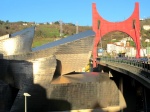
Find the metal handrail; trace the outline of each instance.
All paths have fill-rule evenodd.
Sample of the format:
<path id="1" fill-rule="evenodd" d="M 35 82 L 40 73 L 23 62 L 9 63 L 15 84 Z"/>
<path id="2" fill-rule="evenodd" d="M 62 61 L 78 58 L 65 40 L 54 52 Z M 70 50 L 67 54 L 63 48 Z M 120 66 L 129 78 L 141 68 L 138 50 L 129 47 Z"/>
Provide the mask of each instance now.
<path id="1" fill-rule="evenodd" d="M 120 63 L 129 64 L 127 65 L 138 67 L 148 71 L 149 69 L 150 71 L 150 64 L 146 61 L 142 61 L 135 59 L 121 58 L 105 57 L 101 57 L 100 60 L 112 62 Z"/>

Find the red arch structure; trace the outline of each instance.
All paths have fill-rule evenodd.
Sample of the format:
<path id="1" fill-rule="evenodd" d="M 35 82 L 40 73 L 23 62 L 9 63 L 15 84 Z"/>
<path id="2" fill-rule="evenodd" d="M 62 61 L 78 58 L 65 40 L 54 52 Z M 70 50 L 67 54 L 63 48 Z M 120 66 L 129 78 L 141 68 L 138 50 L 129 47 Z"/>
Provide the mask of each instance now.
<path id="1" fill-rule="evenodd" d="M 139 3 L 137 2 L 136 1 L 134 11 L 130 17 L 124 21 L 120 22 L 110 22 L 102 18 L 99 14 L 96 8 L 96 4 L 94 2 L 92 5 L 92 28 L 95 33 L 95 37 L 93 51 L 93 60 L 96 60 L 97 56 L 97 46 L 102 37 L 106 34 L 113 31 L 119 31 L 123 32 L 127 34 L 132 38 L 135 43 L 136 47 L 136 58 L 139 58 L 140 56 L 140 29 L 139 12 Z M 96 67 L 96 63 L 97 62 L 93 61 L 93 67 Z"/>

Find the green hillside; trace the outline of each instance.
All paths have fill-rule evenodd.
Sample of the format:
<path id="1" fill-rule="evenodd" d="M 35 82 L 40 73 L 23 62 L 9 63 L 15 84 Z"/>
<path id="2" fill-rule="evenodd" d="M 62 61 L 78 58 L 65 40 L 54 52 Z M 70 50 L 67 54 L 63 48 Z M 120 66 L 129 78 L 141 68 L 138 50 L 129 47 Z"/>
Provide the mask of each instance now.
<path id="1" fill-rule="evenodd" d="M 36 24 L 36 28 L 35 33 L 34 39 L 32 47 L 40 46 L 40 45 L 57 40 L 61 38 L 64 38 L 71 35 L 76 34 L 76 28 L 75 24 L 69 23 L 63 23 L 62 26 L 62 35 L 60 38 L 60 25 L 58 21 L 57 21 L 52 24 L 48 23 L 46 23 Z M 33 22 L 24 22 L 22 21 L 16 22 L 2 21 L 0 19 L 0 36 L 7 34 L 10 34 L 28 27 L 30 27 L 36 23 Z M 125 37 L 129 36 L 128 35 L 124 33 L 120 32 L 110 32 L 102 38 L 102 42 L 104 49 L 106 48 L 106 44 L 109 43 L 111 43 L 113 41 L 118 41 Z M 142 39 L 141 40 L 142 44 L 144 47 L 146 46 L 145 39 L 150 39 L 150 31 L 147 31 L 143 29 L 143 25 L 150 25 L 150 19 L 148 19 L 140 21 L 141 29 L 141 35 Z M 78 32 L 82 32 L 87 30 L 91 30 L 93 28 L 90 26 L 78 26 Z M 135 46 L 133 41 L 129 44 Z"/>
<path id="2" fill-rule="evenodd" d="M 64 37 L 72 35 L 76 33 L 76 26 L 74 24 L 70 23 L 64 23 L 62 26 L 62 35 L 60 38 L 60 28 L 59 21 L 58 23 L 57 21 L 52 24 L 46 23 L 47 24 L 42 23 L 40 24 L 36 24 L 36 25 L 35 34 L 33 43 L 32 47 L 40 46 L 40 45 L 50 42 L 57 40 L 61 38 L 66 38 Z M 7 34 L 10 34 L 32 26 L 33 25 L 35 25 L 33 22 L 21 22 L 23 21 L 11 23 L 7 21 L 6 22 L 2 21 L 0 21 L 0 36 Z M 78 32 L 82 32 L 90 29 L 92 28 L 88 26 L 78 26 Z M 24 24 L 26 25 L 23 25 Z"/>

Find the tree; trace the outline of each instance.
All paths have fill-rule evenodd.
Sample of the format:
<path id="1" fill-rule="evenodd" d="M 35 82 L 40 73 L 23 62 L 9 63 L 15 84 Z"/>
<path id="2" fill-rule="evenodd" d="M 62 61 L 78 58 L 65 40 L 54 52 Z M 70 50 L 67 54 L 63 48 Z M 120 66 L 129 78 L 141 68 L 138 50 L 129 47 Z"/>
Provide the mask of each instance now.
<path id="1" fill-rule="evenodd" d="M 8 25 L 9 21 L 9 20 L 7 20 L 6 22 Z"/>
<path id="2" fill-rule="evenodd" d="M 5 23 L 4 21 L 0 20 L 0 23 L 1 25 Z"/>
<path id="3" fill-rule="evenodd" d="M 54 22 L 54 24 L 60 24 L 59 21 L 55 21 L 57 22 Z"/>

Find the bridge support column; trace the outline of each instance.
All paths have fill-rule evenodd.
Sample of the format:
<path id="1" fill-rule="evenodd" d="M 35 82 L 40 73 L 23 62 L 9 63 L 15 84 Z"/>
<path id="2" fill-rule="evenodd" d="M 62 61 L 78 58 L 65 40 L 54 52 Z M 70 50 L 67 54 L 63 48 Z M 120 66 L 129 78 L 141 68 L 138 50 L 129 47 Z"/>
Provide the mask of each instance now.
<path id="1" fill-rule="evenodd" d="M 119 88 L 123 96 L 123 78 L 121 77 L 119 81 Z M 123 112 L 123 110 L 120 111 Z"/>
<path id="2" fill-rule="evenodd" d="M 120 79 L 119 88 L 122 94 L 123 94 L 123 78 L 121 77 Z"/>
<path id="3" fill-rule="evenodd" d="M 144 111 L 147 112 L 148 112 L 147 107 L 147 102 L 148 104 L 147 100 L 147 96 L 145 87 L 143 87 L 143 91 L 144 101 L 144 109 L 145 107 Z"/>

